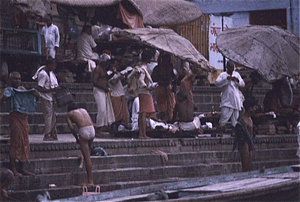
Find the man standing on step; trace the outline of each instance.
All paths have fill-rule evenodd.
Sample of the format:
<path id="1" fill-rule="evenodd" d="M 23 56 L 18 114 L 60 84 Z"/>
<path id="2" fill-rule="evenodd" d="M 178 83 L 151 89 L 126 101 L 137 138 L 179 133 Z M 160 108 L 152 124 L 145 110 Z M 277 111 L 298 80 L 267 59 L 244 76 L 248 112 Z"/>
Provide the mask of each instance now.
<path id="1" fill-rule="evenodd" d="M 67 123 L 78 144 L 80 145 L 81 151 L 84 158 L 87 175 L 87 179 L 86 186 L 90 186 L 94 185 L 92 173 L 92 165 L 90 157 L 90 148 L 95 136 L 95 132 L 92 119 L 86 110 L 82 108 L 78 108 L 76 104 L 74 103 L 70 103 L 67 108 L 68 112 L 66 116 Z M 78 130 L 78 135 L 74 128 L 73 123 L 77 124 Z"/>
<path id="2" fill-rule="evenodd" d="M 235 127 L 235 136 L 234 141 L 233 152 L 237 147 L 241 157 L 242 167 L 242 171 L 244 172 L 249 171 L 251 170 L 252 160 L 252 151 L 254 150 L 253 137 L 254 139 L 253 132 L 253 123 L 251 117 L 254 113 L 256 109 L 256 104 L 255 100 L 251 99 L 246 99 L 243 104 L 245 111 L 241 118 L 239 118 Z"/>
<path id="3" fill-rule="evenodd" d="M 227 64 L 227 71 L 220 74 L 216 80 L 215 84 L 216 86 L 221 88 L 222 89 L 221 96 L 221 102 L 220 106 L 221 110 L 221 116 L 219 122 L 220 127 L 222 127 L 226 124 L 229 119 L 231 119 L 231 123 L 233 127 L 235 127 L 237 120 L 239 116 L 239 113 L 242 109 L 242 103 L 239 91 L 239 87 L 244 87 L 245 85 L 244 81 L 243 80 L 238 72 L 234 71 L 235 63 L 234 65 L 233 61 L 228 61 Z"/>
<path id="4" fill-rule="evenodd" d="M 115 122 L 115 118 L 113 108 L 110 97 L 110 89 L 108 85 L 108 82 L 109 78 L 107 74 L 107 69 L 109 66 L 111 57 L 107 54 L 103 53 L 100 57 L 100 59 L 96 68 L 93 72 L 93 76 L 92 80 L 94 85 L 93 90 L 94 97 L 97 104 L 98 113 L 97 114 L 95 128 L 96 126 L 96 136 L 98 137 L 102 137 L 104 136 L 101 134 L 101 130 L 105 127 L 109 128 L 107 127 L 110 125 Z"/>
<path id="5" fill-rule="evenodd" d="M 56 69 L 56 62 L 53 58 L 49 58 L 46 62 L 46 65 L 38 70 L 36 74 L 37 75 L 38 83 L 37 89 L 40 93 L 41 100 L 40 98 L 43 113 L 45 122 L 44 141 L 54 141 L 58 140 L 57 136 L 56 121 L 56 117 L 55 113 L 53 97 L 52 93 L 57 91 L 61 89 L 61 87 L 59 87 L 57 79 L 53 71 Z"/>
<path id="6" fill-rule="evenodd" d="M 51 57 L 51 58 L 55 58 L 56 52 L 56 50 L 59 46 L 60 40 L 60 36 L 58 27 L 52 23 L 52 16 L 47 16 L 46 19 L 46 25 L 42 28 L 41 35 L 44 36 L 45 41 L 46 55 L 47 59 Z"/>
<path id="7" fill-rule="evenodd" d="M 21 82 L 21 75 L 17 72 L 11 72 L 9 76 L 10 83 L 10 87 L 6 88 L 3 92 L 0 99 L 0 106 L 6 101 L 9 107 L 10 112 L 9 116 L 10 136 L 10 152 L 9 150 L 11 170 L 15 176 L 23 177 L 23 175 L 34 175 L 24 169 L 24 163 L 28 161 L 30 150 L 29 137 L 29 133 L 28 114 L 36 111 L 37 107 L 36 101 L 40 94 L 34 89 L 26 90 L 24 86 L 20 86 Z M 21 172 L 19 173 L 16 168 L 15 163 L 15 159 L 18 159 L 21 165 Z"/>

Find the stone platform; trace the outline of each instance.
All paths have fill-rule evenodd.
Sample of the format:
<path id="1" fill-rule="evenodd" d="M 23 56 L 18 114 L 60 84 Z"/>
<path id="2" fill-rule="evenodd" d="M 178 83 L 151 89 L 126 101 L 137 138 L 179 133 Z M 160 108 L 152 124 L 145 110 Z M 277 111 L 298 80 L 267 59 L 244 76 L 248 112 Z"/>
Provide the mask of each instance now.
<path id="1" fill-rule="evenodd" d="M 213 137 L 209 134 L 201 135 L 194 138 L 156 138 L 144 140 L 133 138 L 119 138 L 107 139 L 95 138 L 92 148 L 101 146 L 108 154 L 108 156 L 92 156 L 93 174 L 95 185 L 100 185 L 102 192 L 108 192 L 157 184 L 178 182 L 204 177 L 221 175 L 221 176 L 233 173 L 237 173 L 241 171 L 240 157 L 237 151 L 232 152 L 233 139 L 229 134 L 225 134 L 221 137 Z M 85 168 L 79 168 L 80 162 L 78 158 L 80 152 L 79 148 L 71 134 L 59 134 L 58 141 L 50 142 L 42 141 L 43 135 L 30 135 L 31 151 L 29 162 L 26 165 L 26 169 L 36 174 L 36 176 L 25 176 L 22 178 L 15 178 L 14 183 L 8 189 L 8 193 L 15 198 L 21 201 L 27 201 L 34 200 L 37 195 L 42 193 L 44 190 L 48 190 L 53 199 L 59 199 L 78 196 L 82 195 L 82 187 L 78 185 L 86 181 L 86 176 Z M 253 170 L 259 170 L 264 166 L 266 169 L 281 166 L 293 165 L 299 163 L 299 158 L 295 155 L 297 150 L 297 137 L 294 133 L 293 135 L 258 135 L 255 144 L 256 150 L 253 157 Z M 8 161 L 9 143 L 3 140 L 1 144 L 1 167 L 8 167 Z M 167 159 L 161 155 L 154 151 L 160 151 L 166 154 Z M 56 184 L 54 188 L 49 187 L 50 184 Z M 96 187 L 89 187 L 91 191 Z"/>

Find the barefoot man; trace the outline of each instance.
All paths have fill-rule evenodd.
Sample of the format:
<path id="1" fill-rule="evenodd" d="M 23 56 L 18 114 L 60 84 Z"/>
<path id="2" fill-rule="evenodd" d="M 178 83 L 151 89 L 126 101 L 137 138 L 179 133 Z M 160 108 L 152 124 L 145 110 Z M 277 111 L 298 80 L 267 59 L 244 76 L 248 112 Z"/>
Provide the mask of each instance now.
<path id="1" fill-rule="evenodd" d="M 68 112 L 66 116 L 67 122 L 67 123 L 71 131 L 75 138 L 77 143 L 79 143 L 81 150 L 85 163 L 87 175 L 87 181 L 85 184 L 86 186 L 90 186 L 94 185 L 92 173 L 92 165 L 90 157 L 90 147 L 92 143 L 95 136 L 95 132 L 92 119 L 86 110 L 82 108 L 78 108 L 76 104 L 74 103 L 70 103 L 67 108 Z M 76 132 L 74 128 L 73 123 L 77 124 L 78 130 L 78 135 Z"/>
<path id="2" fill-rule="evenodd" d="M 237 147 L 240 154 L 242 166 L 242 172 L 246 172 L 251 170 L 252 162 L 252 153 L 254 150 L 253 137 L 254 139 L 253 132 L 253 123 L 251 117 L 252 116 L 256 109 L 256 104 L 255 100 L 252 100 L 248 98 L 243 103 L 245 110 L 244 114 L 239 118 L 235 127 L 235 137 L 234 141 L 233 152 Z"/>
<path id="3" fill-rule="evenodd" d="M 9 151 L 11 170 L 15 176 L 23 177 L 23 175 L 34 175 L 24 169 L 24 163 L 28 161 L 30 150 L 29 137 L 29 133 L 28 114 L 36 111 L 37 105 L 36 101 L 40 94 L 34 89 L 26 90 L 24 86 L 20 86 L 21 82 L 21 75 L 17 72 L 11 72 L 9 76 L 10 86 L 3 91 L 0 99 L 0 106 L 6 101 L 9 107 L 10 112 L 9 116 L 10 138 L 10 153 Z M 17 171 L 15 163 L 16 159 L 18 159 L 21 165 L 21 171 L 20 173 Z"/>

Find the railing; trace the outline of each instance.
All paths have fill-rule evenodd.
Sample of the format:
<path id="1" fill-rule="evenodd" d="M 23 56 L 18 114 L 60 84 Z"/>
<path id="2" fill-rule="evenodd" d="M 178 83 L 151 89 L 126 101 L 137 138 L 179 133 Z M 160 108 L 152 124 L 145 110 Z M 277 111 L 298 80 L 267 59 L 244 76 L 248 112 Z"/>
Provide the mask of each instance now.
<path id="1" fill-rule="evenodd" d="M 0 28 L 0 51 L 6 53 L 19 54 L 36 55 L 40 55 L 42 54 L 41 47 L 41 36 L 39 31 L 35 30 L 20 29 L 6 28 Z"/>

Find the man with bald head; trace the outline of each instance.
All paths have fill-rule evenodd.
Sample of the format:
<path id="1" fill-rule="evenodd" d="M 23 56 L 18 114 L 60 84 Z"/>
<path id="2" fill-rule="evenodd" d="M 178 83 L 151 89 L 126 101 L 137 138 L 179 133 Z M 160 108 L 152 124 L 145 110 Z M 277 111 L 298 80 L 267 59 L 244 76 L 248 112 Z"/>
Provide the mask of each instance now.
<path id="1" fill-rule="evenodd" d="M 17 72 L 11 72 L 9 76 L 10 86 L 3 91 L 0 100 L 0 106 L 5 102 L 8 104 L 10 112 L 9 116 L 10 138 L 10 150 L 9 152 L 11 169 L 14 175 L 19 177 L 23 177 L 23 175 L 34 175 L 26 170 L 24 164 L 28 161 L 30 150 L 29 137 L 29 133 L 28 114 L 36 111 L 37 105 L 36 101 L 40 94 L 34 89 L 26 90 L 25 87 L 21 86 L 21 75 Z M 21 165 L 20 172 L 17 171 L 15 163 L 16 159 L 18 159 Z"/>
<path id="2" fill-rule="evenodd" d="M 221 116 L 219 122 L 220 127 L 222 127 L 226 124 L 229 119 L 231 119 L 231 123 L 234 128 L 236 126 L 237 120 L 239 116 L 239 111 L 243 110 L 242 109 L 242 103 L 240 94 L 239 89 L 239 87 L 244 87 L 245 85 L 244 81 L 243 80 L 238 72 L 234 71 L 235 65 L 233 61 L 228 61 L 226 67 L 226 72 L 222 72 L 218 77 L 216 80 L 215 84 L 216 86 L 221 88 L 222 89 L 221 96 L 221 102 L 220 106 L 221 110 Z"/>
<path id="3" fill-rule="evenodd" d="M 100 58 L 97 62 L 97 66 L 93 72 L 92 76 L 93 88 L 93 92 L 95 100 L 97 104 L 98 114 L 97 114 L 95 126 L 96 130 L 96 136 L 99 137 L 103 137 L 102 133 L 101 135 L 101 129 L 103 132 L 103 128 L 108 129 L 111 124 L 115 122 L 115 118 L 113 108 L 110 97 L 110 93 L 111 91 L 108 85 L 108 80 L 110 79 L 107 73 L 108 67 L 109 69 L 111 57 L 107 54 L 103 53 L 100 57 Z"/>

